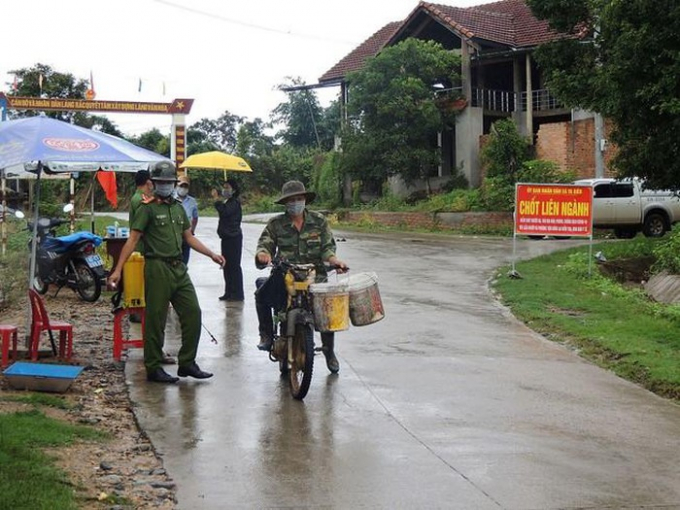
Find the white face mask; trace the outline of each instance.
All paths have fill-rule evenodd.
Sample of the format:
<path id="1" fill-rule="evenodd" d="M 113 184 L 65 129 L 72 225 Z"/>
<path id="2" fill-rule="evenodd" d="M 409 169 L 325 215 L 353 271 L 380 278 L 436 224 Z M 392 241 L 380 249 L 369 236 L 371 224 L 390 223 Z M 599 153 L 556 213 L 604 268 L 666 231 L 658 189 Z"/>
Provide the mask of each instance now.
<path id="1" fill-rule="evenodd" d="M 179 186 L 178 188 L 177 186 L 177 194 L 178 196 L 183 198 L 187 196 L 189 191 L 188 187 Z"/>
<path id="2" fill-rule="evenodd" d="M 231 189 L 227 190 L 228 189 L 223 189 L 222 192 L 222 196 L 226 199 L 232 198 L 233 192 Z"/>
<path id="3" fill-rule="evenodd" d="M 292 201 L 286 204 L 286 209 L 289 214 L 295 216 L 301 215 L 305 208 L 306 203 L 304 199 L 300 200 Z"/>
<path id="4" fill-rule="evenodd" d="M 155 194 L 161 198 L 165 198 L 169 197 L 172 193 L 175 187 L 175 183 L 171 182 L 164 182 L 161 181 L 154 183 L 155 189 Z"/>

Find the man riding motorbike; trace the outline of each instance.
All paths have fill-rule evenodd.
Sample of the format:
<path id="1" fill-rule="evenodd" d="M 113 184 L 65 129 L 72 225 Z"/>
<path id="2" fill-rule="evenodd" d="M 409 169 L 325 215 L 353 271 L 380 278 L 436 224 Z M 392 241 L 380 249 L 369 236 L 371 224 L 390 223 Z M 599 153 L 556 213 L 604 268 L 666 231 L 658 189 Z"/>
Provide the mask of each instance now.
<path id="1" fill-rule="evenodd" d="M 336 244 L 331 230 L 326 219 L 322 214 L 306 209 L 306 205 L 312 202 L 316 196 L 315 193 L 306 191 L 303 183 L 293 180 L 285 183 L 282 188 L 282 194 L 275 203 L 285 205 L 286 212 L 271 219 L 260 236 L 255 255 L 256 265 L 261 268 L 271 263 L 273 257 L 280 257 L 292 263 L 313 263 L 316 267 L 316 282 L 324 282 L 327 277 L 326 263 L 337 267 L 340 272 L 347 269 L 347 265 L 336 257 Z M 270 351 L 274 335 L 272 308 L 278 312 L 276 303 L 285 303 L 285 288 L 282 283 L 265 277 L 257 279 L 256 304 L 259 323 L 260 342 L 257 349 Z M 321 336 L 323 349 L 328 369 L 333 373 L 339 373 L 339 363 L 334 352 L 334 332 L 322 332 Z"/>

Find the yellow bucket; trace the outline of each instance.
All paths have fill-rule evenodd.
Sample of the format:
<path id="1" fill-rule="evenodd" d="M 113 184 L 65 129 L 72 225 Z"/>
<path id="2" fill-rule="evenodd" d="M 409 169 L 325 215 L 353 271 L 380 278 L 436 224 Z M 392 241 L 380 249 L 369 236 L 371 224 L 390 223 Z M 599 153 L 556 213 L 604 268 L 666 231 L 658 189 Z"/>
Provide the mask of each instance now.
<path id="1" fill-rule="evenodd" d="M 138 252 L 133 252 L 123 266 L 123 306 L 127 308 L 134 307 L 145 307 L 144 265 L 144 257 Z"/>
<path id="2" fill-rule="evenodd" d="M 310 292 L 312 296 L 313 313 L 316 330 L 322 332 L 331 332 L 347 330 L 349 327 L 349 293 L 346 284 L 322 283 L 310 284 Z"/>

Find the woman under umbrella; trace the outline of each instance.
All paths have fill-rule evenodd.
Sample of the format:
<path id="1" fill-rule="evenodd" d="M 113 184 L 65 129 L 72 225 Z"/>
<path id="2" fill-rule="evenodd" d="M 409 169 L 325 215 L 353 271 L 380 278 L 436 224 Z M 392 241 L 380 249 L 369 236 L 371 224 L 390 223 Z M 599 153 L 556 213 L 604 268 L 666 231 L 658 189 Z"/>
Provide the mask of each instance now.
<path id="1" fill-rule="evenodd" d="M 217 232 L 221 240 L 221 251 L 226 263 L 223 270 L 225 285 L 225 292 L 219 299 L 225 301 L 244 302 L 243 277 L 241 263 L 243 236 L 241 228 L 242 210 L 239 198 L 240 191 L 237 181 L 232 178 L 225 180 L 220 199 L 217 190 L 212 189 L 212 195 L 215 200 L 215 207 L 219 215 L 219 220 Z"/>

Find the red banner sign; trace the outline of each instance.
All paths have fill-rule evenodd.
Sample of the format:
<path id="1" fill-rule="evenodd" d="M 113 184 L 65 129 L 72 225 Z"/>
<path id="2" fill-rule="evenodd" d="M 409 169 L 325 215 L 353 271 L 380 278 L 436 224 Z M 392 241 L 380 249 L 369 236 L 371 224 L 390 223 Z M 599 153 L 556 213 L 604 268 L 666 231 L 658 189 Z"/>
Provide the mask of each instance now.
<path id="1" fill-rule="evenodd" d="M 532 235 L 571 236 L 588 237 L 592 236 L 592 187 L 588 186 L 553 184 L 517 184 L 515 199 L 515 234 Z"/>

